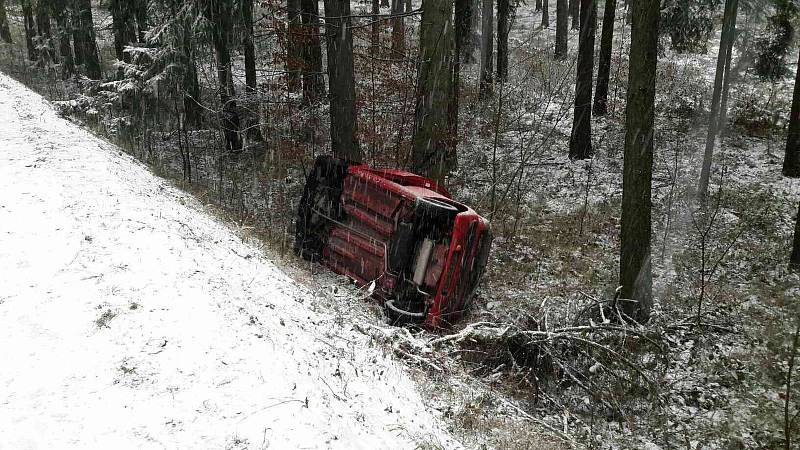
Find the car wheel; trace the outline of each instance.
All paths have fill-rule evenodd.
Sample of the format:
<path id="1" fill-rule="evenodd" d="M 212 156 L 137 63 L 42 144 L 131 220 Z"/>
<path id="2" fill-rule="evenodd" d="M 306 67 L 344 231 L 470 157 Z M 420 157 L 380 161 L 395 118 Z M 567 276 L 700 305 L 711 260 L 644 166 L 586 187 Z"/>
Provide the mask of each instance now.
<path id="1" fill-rule="evenodd" d="M 422 220 L 423 223 L 427 222 L 446 223 L 452 221 L 459 212 L 458 208 L 437 198 L 424 197 L 422 198 L 417 198 L 415 204 L 415 211 L 418 218 Z"/>

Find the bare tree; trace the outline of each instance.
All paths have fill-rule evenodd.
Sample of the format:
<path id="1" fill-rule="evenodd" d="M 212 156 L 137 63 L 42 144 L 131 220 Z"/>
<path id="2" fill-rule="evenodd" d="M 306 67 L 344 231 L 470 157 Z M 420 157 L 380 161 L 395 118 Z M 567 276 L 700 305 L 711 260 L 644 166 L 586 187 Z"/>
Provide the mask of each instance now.
<path id="1" fill-rule="evenodd" d="M 568 50 L 567 39 L 568 17 L 568 0 L 556 0 L 556 15 L 555 58 L 558 59 L 562 59 L 566 58 Z"/>
<path id="2" fill-rule="evenodd" d="M 412 147 L 412 169 L 441 183 L 455 165 L 456 157 L 449 142 L 449 97 L 451 93 L 452 71 L 452 56 L 454 47 L 452 21 L 452 9 L 453 3 L 448 0 L 424 0 L 420 33 L 420 59 L 419 78 L 415 114 L 415 126 Z"/>
<path id="3" fill-rule="evenodd" d="M 580 13 L 582 25 L 580 29 L 574 109 L 574 116 L 570 140 L 569 157 L 573 159 L 589 159 L 593 154 L 591 138 L 591 114 L 594 47 L 596 20 L 596 0 L 580 0 Z"/>
<path id="4" fill-rule="evenodd" d="M 648 321 L 652 302 L 651 236 L 652 230 L 651 210 L 652 206 L 651 189 L 652 183 L 655 83 L 658 47 L 659 2 L 633 1 L 632 14 L 630 61 L 637 61 L 629 67 L 626 113 L 626 128 L 624 160 L 620 261 L 621 309 L 629 316 L 643 322 Z M 623 301 L 627 299 L 636 301 Z"/>
<path id="5" fill-rule="evenodd" d="M 799 60 L 797 69 L 793 95 L 792 107 L 791 109 L 788 134 L 782 171 L 785 176 L 795 178 L 800 177 L 800 62 Z"/>
<path id="6" fill-rule="evenodd" d="M 596 88 L 594 100 L 593 111 L 594 115 L 599 116 L 604 116 L 607 112 L 607 106 L 608 88 L 610 76 L 611 59 L 613 39 L 616 4 L 616 0 L 606 0 L 604 9 L 598 69 Z"/>
<path id="7" fill-rule="evenodd" d="M 738 4 L 738 0 L 726 0 L 722 31 L 717 61 L 716 71 L 706 143 L 703 161 L 697 194 L 698 203 L 703 206 L 706 200 L 713 156 L 714 147 L 721 124 L 720 119 L 721 100 L 724 87 L 729 81 L 729 76 L 724 68 L 729 67 L 735 33 L 736 19 Z"/>
<path id="8" fill-rule="evenodd" d="M 324 0 L 326 20 L 325 30 L 327 53 L 327 60 L 329 83 L 331 144 L 334 155 L 345 160 L 359 162 L 364 158 L 357 137 L 357 118 L 355 106 L 355 87 L 352 30 L 350 19 L 350 5 L 349 0 Z"/>

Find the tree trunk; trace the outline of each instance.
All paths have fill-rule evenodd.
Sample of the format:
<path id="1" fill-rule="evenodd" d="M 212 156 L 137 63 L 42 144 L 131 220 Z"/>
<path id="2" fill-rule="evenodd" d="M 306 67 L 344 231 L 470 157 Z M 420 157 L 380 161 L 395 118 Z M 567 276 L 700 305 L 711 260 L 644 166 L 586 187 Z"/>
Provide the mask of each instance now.
<path id="1" fill-rule="evenodd" d="M 71 43 L 70 38 L 72 34 L 70 28 L 69 17 L 66 10 L 67 4 L 67 0 L 51 0 L 52 13 L 56 23 L 59 42 L 59 51 L 61 58 L 61 77 L 65 80 L 74 75 L 75 69 Z"/>
<path id="2" fill-rule="evenodd" d="M 597 81 L 593 109 L 594 115 L 599 116 L 604 116 L 607 112 L 607 108 L 608 88 L 610 76 L 611 61 L 616 5 L 616 0 L 606 0 L 605 2 L 598 68 Z"/>
<path id="3" fill-rule="evenodd" d="M 74 55 L 74 61 L 76 65 L 84 65 L 84 58 L 85 40 L 81 28 L 80 7 L 78 4 L 79 0 L 65 0 L 69 2 L 71 7 L 70 12 L 70 20 Z"/>
<path id="4" fill-rule="evenodd" d="M 543 0 L 536 0 L 535 5 L 535 12 L 541 11 L 542 9 Z"/>
<path id="5" fill-rule="evenodd" d="M 594 46 L 596 22 L 596 0 L 580 0 L 580 15 L 582 24 L 580 30 L 576 82 L 573 126 L 570 141 L 569 158 L 574 159 L 589 159 L 593 154 L 591 139 L 591 113 Z"/>
<path id="6" fill-rule="evenodd" d="M 136 21 L 137 28 L 136 35 L 138 42 L 145 42 L 145 36 L 148 29 L 147 16 L 147 0 L 133 0 L 133 15 Z"/>
<path id="7" fill-rule="evenodd" d="M 96 41 L 95 31 L 90 0 L 75 0 L 75 16 L 77 20 L 75 34 L 74 32 L 75 39 L 76 55 L 80 53 L 81 59 L 84 66 L 86 76 L 91 79 L 98 80 L 102 78 L 102 73 L 99 58 L 99 54 Z M 76 50 L 80 46 L 80 51 Z"/>
<path id="8" fill-rule="evenodd" d="M 325 29 L 329 83 L 331 144 L 333 153 L 336 157 L 355 162 L 362 162 L 363 156 L 357 137 L 357 119 L 355 103 L 355 87 L 352 30 L 350 16 L 350 7 L 349 0 L 324 0 L 326 20 Z"/>
<path id="9" fill-rule="evenodd" d="M 549 0 L 544 0 L 542 4 L 542 8 L 541 27 L 544 28 L 549 28 L 550 23 L 549 14 Z"/>
<path id="10" fill-rule="evenodd" d="M 254 41 L 253 14 L 253 0 L 241 0 L 242 26 L 244 31 L 242 44 L 244 53 L 245 72 L 247 100 L 249 107 L 245 110 L 247 137 L 252 140 L 257 141 L 263 141 L 259 128 L 258 109 L 256 59 Z"/>
<path id="11" fill-rule="evenodd" d="M 33 15 L 33 11 L 30 0 L 22 0 L 23 23 L 24 25 L 26 45 L 29 61 L 38 61 L 38 52 L 35 44 L 36 34 L 36 28 Z"/>
<path id="12" fill-rule="evenodd" d="M 401 58 L 405 55 L 405 25 L 403 17 L 398 16 L 403 13 L 403 0 L 392 0 L 392 13 L 394 17 L 392 19 L 392 53 L 394 57 Z"/>
<path id="13" fill-rule="evenodd" d="M 497 0 L 497 80 L 503 82 L 507 80 L 508 74 L 508 44 L 510 13 L 510 0 Z"/>
<path id="14" fill-rule="evenodd" d="M 567 39 L 568 27 L 568 0 L 557 0 L 556 9 L 556 30 L 555 59 L 565 59 L 568 51 Z"/>
<path id="15" fill-rule="evenodd" d="M 372 0 L 372 18 L 370 44 L 371 49 L 371 53 L 373 57 L 377 57 L 379 49 L 380 42 L 380 24 L 379 20 L 380 14 L 380 0 Z"/>
<path id="16" fill-rule="evenodd" d="M 57 62 L 57 58 L 54 47 L 52 36 L 50 13 L 50 6 L 48 0 L 39 0 L 36 9 L 36 17 L 37 31 L 40 38 L 40 45 L 45 53 L 45 59 L 48 61 Z"/>
<path id="17" fill-rule="evenodd" d="M 206 0 L 205 14 L 207 19 L 211 24 L 212 43 L 215 51 L 221 106 L 220 120 L 226 143 L 226 150 L 230 152 L 239 152 L 243 146 L 239 135 L 240 121 L 235 96 L 235 91 L 232 80 L 230 54 L 228 47 L 228 43 L 231 31 L 232 8 L 229 0 Z"/>
<path id="18" fill-rule="evenodd" d="M 719 128 L 720 105 L 723 85 L 728 77 L 725 71 L 727 60 L 731 57 L 733 40 L 735 35 L 735 27 L 738 4 L 738 0 L 726 0 L 722 31 L 720 41 L 713 94 L 704 156 L 697 194 L 697 200 L 700 205 L 705 205 L 707 196 L 714 148 Z"/>
<path id="19" fill-rule="evenodd" d="M 580 6 L 581 0 L 569 0 L 569 6 L 570 16 L 572 17 L 571 28 L 574 29 L 580 29 Z"/>
<path id="20" fill-rule="evenodd" d="M 128 0 L 111 0 L 109 4 L 109 8 L 112 18 L 112 27 L 114 38 L 114 43 L 115 53 L 118 60 L 130 63 L 130 55 L 123 50 L 127 45 L 135 40 L 135 30 L 133 26 L 134 22 L 131 14 L 130 5 Z"/>
<path id="21" fill-rule="evenodd" d="M 459 112 L 460 106 L 459 101 L 461 82 L 460 76 L 462 63 L 467 60 L 467 55 L 465 52 L 465 48 L 470 37 L 471 11 L 471 0 L 455 0 L 454 17 L 454 47 L 452 55 L 452 76 L 450 88 L 450 97 L 448 109 L 449 147 L 450 154 L 455 155 L 454 162 L 457 163 L 458 128 Z"/>
<path id="22" fill-rule="evenodd" d="M 451 94 L 452 71 L 453 31 L 451 20 L 452 8 L 453 3 L 447 0 L 424 0 L 420 32 L 420 64 L 415 116 L 415 126 L 412 147 L 412 170 L 434 179 L 438 183 L 442 183 L 455 165 L 456 159 L 450 140 L 448 122 L 448 98 Z"/>
<path id="23" fill-rule="evenodd" d="M 796 75 L 793 96 L 792 106 L 790 116 L 788 134 L 782 172 L 784 176 L 795 178 L 800 177 L 800 62 L 799 60 Z M 797 243 L 800 238 L 795 236 L 795 248 L 799 247 Z"/>
<path id="24" fill-rule="evenodd" d="M 0 0 L 0 39 L 8 44 L 12 43 L 12 39 L 8 23 L 6 7 L 5 6 L 5 0 Z"/>
<path id="25" fill-rule="evenodd" d="M 319 20 L 319 9 L 317 0 L 300 0 L 301 10 L 301 17 L 303 25 L 303 47 L 302 51 L 303 59 L 302 71 L 303 77 L 303 96 L 305 104 L 311 104 L 316 102 L 319 98 L 325 94 L 325 86 L 322 71 L 322 55 L 320 39 Z"/>
<path id="26" fill-rule="evenodd" d="M 796 270 L 800 270 L 800 207 L 799 205 L 796 221 L 794 233 L 793 246 L 792 252 L 790 258 L 790 267 Z"/>
<path id="27" fill-rule="evenodd" d="M 620 307 L 629 316 L 642 323 L 649 320 L 652 301 L 651 237 L 652 229 L 651 209 L 652 205 L 651 193 L 652 177 L 655 86 L 658 46 L 659 2 L 637 0 L 633 2 L 630 61 L 636 61 L 636 65 L 630 64 L 626 108 L 626 131 L 624 157 L 620 265 L 620 299 L 636 301 L 622 301 Z"/>
<path id="28" fill-rule="evenodd" d="M 480 91 L 479 95 L 482 100 L 492 95 L 493 75 L 493 44 L 494 39 L 493 20 L 493 11 L 494 9 L 493 0 L 482 0 L 482 21 L 481 44 L 480 79 Z"/>
<path id="29" fill-rule="evenodd" d="M 301 33 L 302 23 L 300 13 L 300 0 L 287 0 L 287 14 L 288 18 L 287 37 L 287 62 L 286 60 L 288 88 L 290 92 L 297 92 L 301 85 L 300 70 L 302 66 L 302 31 Z"/>
<path id="30" fill-rule="evenodd" d="M 185 119 L 185 123 L 194 126 L 200 126 L 202 119 L 202 111 L 200 93 L 194 49 L 193 41 L 192 19 L 188 17 L 184 17 L 180 22 L 176 22 L 176 27 L 179 34 L 179 48 L 181 57 L 182 73 L 182 80 L 180 88 L 182 92 Z M 177 11 L 180 4 L 181 0 L 170 0 L 170 6 L 173 17 L 177 17 Z"/>

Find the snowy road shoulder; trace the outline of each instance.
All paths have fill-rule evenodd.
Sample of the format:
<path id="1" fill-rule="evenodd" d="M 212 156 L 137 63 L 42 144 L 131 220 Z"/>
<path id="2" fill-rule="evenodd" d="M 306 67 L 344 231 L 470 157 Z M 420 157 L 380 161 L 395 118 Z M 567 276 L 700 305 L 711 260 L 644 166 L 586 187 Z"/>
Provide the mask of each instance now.
<path id="1" fill-rule="evenodd" d="M 203 212 L 196 201 L 160 179 L 118 149 L 57 116 L 44 99 L 0 73 L 0 361 L 0 448 L 124 447 L 217 448 L 398 448 L 429 444 L 451 448 L 460 446 L 444 431 L 436 413 L 428 409 L 405 370 L 361 334 L 312 308 L 313 295 L 298 285 L 225 226 Z"/>

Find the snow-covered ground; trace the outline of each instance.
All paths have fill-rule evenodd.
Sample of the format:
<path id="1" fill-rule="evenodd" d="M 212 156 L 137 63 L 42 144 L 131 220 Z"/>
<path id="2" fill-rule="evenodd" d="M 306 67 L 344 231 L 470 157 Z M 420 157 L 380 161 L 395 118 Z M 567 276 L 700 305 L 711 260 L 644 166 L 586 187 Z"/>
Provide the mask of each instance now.
<path id="1" fill-rule="evenodd" d="M 0 73 L 0 436 L 0 448 L 307 448 L 398 448 L 430 445 L 452 448 L 461 446 L 444 429 L 437 412 L 429 409 L 405 369 L 365 336 L 315 306 L 319 297 L 291 280 L 256 248 L 241 241 L 233 231 L 203 211 L 197 201 L 155 176 L 120 150 L 57 116 L 47 101 Z"/>

